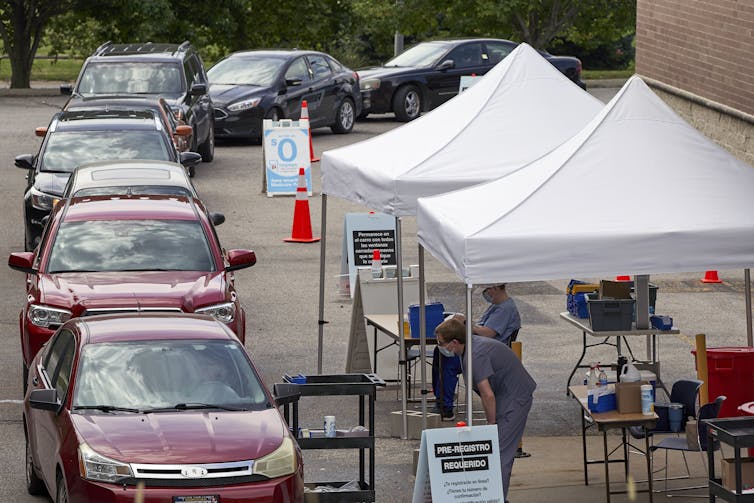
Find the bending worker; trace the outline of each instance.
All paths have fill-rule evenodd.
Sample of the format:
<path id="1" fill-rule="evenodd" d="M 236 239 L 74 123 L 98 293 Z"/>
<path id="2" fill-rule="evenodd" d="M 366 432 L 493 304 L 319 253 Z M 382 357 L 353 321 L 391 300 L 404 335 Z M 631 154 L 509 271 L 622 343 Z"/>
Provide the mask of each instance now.
<path id="1" fill-rule="evenodd" d="M 460 358 L 465 380 L 481 398 L 487 423 L 497 425 L 503 486 L 506 502 L 512 469 L 518 446 L 523 436 L 527 418 L 531 407 L 536 383 L 515 354 L 507 345 L 491 338 L 473 335 L 472 354 L 472 376 L 469 376 L 466 367 L 466 329 L 464 323 L 454 317 L 444 320 L 435 330 L 437 345 L 445 351 L 449 351 Z"/>
<path id="2" fill-rule="evenodd" d="M 505 283 L 485 288 L 482 293 L 483 298 L 490 304 L 479 320 L 473 327 L 473 334 L 496 339 L 510 346 L 521 327 L 521 319 L 515 302 L 506 292 Z M 436 411 L 441 414 L 442 420 L 452 420 L 456 417 L 453 413 L 454 397 L 458 380 L 457 376 L 460 371 L 460 364 L 456 357 L 444 355 L 440 357 L 437 346 L 433 354 L 433 361 L 440 363 L 432 367 L 432 384 L 437 403 Z M 464 321 L 464 316 L 456 313 L 457 320 Z"/>

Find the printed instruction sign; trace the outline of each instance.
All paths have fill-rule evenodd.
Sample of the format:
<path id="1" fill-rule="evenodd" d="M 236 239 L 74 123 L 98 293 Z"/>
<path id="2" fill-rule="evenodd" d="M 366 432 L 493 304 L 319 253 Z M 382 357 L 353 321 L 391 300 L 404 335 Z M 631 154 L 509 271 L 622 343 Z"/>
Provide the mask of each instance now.
<path id="1" fill-rule="evenodd" d="M 444 502 L 463 503 L 481 503 L 504 502 L 500 461 L 497 426 L 493 425 L 431 429 L 423 430 L 412 503 Z"/>
<path id="2" fill-rule="evenodd" d="M 309 128 L 307 120 L 296 121 L 285 119 L 278 121 L 266 119 L 263 122 L 263 145 L 264 165 L 266 184 L 265 188 L 268 196 L 281 195 L 295 195 L 298 184 L 298 177 L 299 169 L 303 167 L 305 171 L 307 192 L 310 197 L 312 193 L 311 166 L 309 147 Z"/>
<path id="3" fill-rule="evenodd" d="M 369 213 L 349 213 L 345 215 L 344 224 L 341 271 L 341 279 L 344 280 L 347 274 L 348 278 L 349 292 L 352 298 L 356 281 L 356 267 L 371 267 L 373 250 L 380 249 L 382 265 L 397 265 L 397 257 L 395 252 L 396 236 L 395 218 L 389 214 L 371 212 Z"/>

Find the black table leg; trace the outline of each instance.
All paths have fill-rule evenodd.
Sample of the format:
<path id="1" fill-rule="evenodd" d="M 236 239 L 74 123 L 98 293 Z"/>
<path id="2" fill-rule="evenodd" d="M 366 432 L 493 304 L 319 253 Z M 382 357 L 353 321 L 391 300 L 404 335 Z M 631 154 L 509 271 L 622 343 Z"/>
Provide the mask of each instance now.
<path id="1" fill-rule="evenodd" d="M 648 429 L 645 425 L 644 429 L 645 443 L 645 455 L 647 466 L 648 480 L 648 484 L 649 502 L 652 503 L 653 501 L 653 484 L 652 461 L 652 454 L 650 451 L 650 443 L 649 438 Z M 666 468 L 667 471 L 667 465 Z"/>
<path id="2" fill-rule="evenodd" d="M 604 429 L 603 434 L 604 461 L 605 471 L 606 503 L 610 503 L 610 493 L 609 470 L 609 462 L 607 440 L 607 431 Z"/>

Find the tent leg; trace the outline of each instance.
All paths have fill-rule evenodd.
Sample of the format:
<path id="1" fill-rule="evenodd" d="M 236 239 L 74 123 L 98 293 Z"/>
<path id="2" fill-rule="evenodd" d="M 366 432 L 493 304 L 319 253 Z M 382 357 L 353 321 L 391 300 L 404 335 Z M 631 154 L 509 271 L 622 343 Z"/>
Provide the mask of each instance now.
<path id="1" fill-rule="evenodd" d="M 746 311 L 747 333 L 747 346 L 754 346 L 754 342 L 752 334 L 752 305 L 751 284 L 750 269 L 746 268 L 744 271 L 745 275 L 745 289 Z"/>
<path id="2" fill-rule="evenodd" d="M 466 384 L 466 390 L 467 394 L 466 398 L 467 406 L 467 426 L 473 426 L 473 409 L 472 405 L 473 393 L 473 384 L 472 341 L 473 328 L 472 309 L 472 297 L 473 285 L 468 284 L 466 291 L 466 346 L 465 348 L 467 361 L 466 362 L 466 372 L 464 377 L 468 376 Z"/>
<path id="3" fill-rule="evenodd" d="M 424 249 L 420 243 L 418 247 L 419 273 L 420 326 L 420 353 L 421 375 L 421 388 L 422 426 L 422 430 L 427 429 L 427 413 L 426 368 L 426 339 L 428 334 L 426 333 L 425 292 L 424 261 Z"/>
<path id="4" fill-rule="evenodd" d="M 399 367 L 401 394 L 402 410 L 402 439 L 407 439 L 408 434 L 407 413 L 406 357 L 403 324 L 404 315 L 403 310 L 403 292 L 402 255 L 402 244 L 401 221 L 399 217 L 395 217 L 396 225 L 396 250 L 398 302 L 397 308 L 398 316 L 398 325 L 397 330 L 399 342 Z"/>
<path id="5" fill-rule="evenodd" d="M 324 319 L 324 305 L 325 283 L 325 266 L 326 244 L 326 223 L 327 195 L 322 192 L 321 225 L 320 256 L 319 299 L 318 314 L 318 335 L 317 348 L 318 352 L 317 369 L 317 374 L 322 374 L 323 370 L 323 340 L 324 324 L 327 323 Z"/>

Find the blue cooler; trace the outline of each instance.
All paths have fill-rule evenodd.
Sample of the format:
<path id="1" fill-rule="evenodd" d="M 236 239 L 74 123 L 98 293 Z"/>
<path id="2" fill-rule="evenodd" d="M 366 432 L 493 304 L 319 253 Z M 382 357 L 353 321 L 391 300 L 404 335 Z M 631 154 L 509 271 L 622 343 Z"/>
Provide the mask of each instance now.
<path id="1" fill-rule="evenodd" d="M 425 305 L 426 338 L 434 338 L 434 334 L 435 328 L 444 320 L 444 307 L 442 303 L 430 303 Z M 409 306 L 409 317 L 410 333 L 412 338 L 420 338 L 420 304 L 413 304 Z"/>

